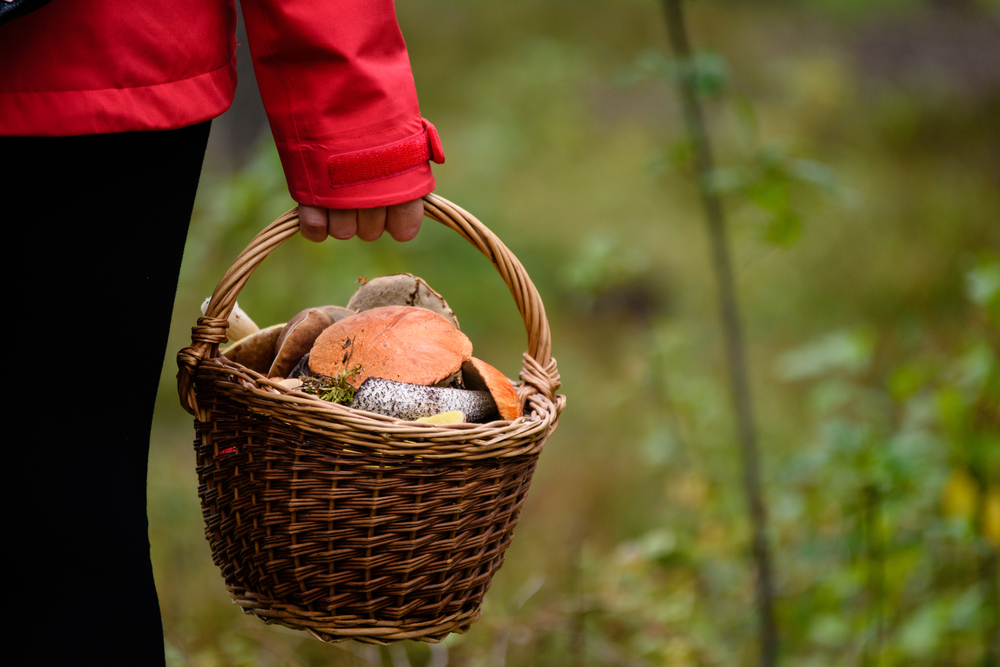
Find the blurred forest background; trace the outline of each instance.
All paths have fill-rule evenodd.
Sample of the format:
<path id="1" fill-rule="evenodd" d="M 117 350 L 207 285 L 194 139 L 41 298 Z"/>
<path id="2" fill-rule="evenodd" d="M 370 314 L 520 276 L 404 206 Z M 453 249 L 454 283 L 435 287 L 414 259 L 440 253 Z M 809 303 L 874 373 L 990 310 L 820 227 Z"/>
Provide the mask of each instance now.
<path id="1" fill-rule="evenodd" d="M 174 358 L 217 280 L 253 235 L 291 205 L 243 46 L 238 104 L 216 122 L 189 239 L 154 426 L 149 481 L 150 538 L 171 666 L 464 665 L 753 665 L 758 654 L 750 535 L 703 214 L 691 169 L 660 4 L 651 0 L 397 0 L 424 114 L 441 132 L 448 163 L 435 167 L 439 193 L 472 212 L 499 235 L 522 261 L 545 299 L 568 407 L 545 449 L 512 546 L 472 630 L 436 646 L 408 643 L 385 650 L 353 643 L 326 645 L 299 633 L 264 625 L 232 606 L 203 535 L 195 478 L 192 423 L 176 399 Z M 756 407 L 783 665 L 997 665 L 1000 660 L 1000 369 L 1000 4 L 986 0 L 696 0 L 685 5 L 718 166 L 708 185 L 725 197 Z M 447 229 L 428 220 L 414 243 L 290 241 L 269 257 L 241 295 L 240 303 L 262 326 L 282 322 L 304 307 L 347 302 L 356 279 L 409 270 L 447 297 L 480 356 L 515 377 L 525 345 L 523 327 L 505 286 L 484 258 Z"/>

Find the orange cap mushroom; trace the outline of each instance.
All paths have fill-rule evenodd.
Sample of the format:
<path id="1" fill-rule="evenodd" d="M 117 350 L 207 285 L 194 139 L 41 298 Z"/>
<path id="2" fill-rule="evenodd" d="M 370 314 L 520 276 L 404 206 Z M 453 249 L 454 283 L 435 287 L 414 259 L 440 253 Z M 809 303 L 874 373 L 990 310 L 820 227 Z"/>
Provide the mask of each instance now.
<path id="1" fill-rule="evenodd" d="M 522 416 L 522 408 L 515 388 L 502 372 L 483 361 L 471 356 L 462 366 L 463 381 L 466 389 L 489 391 L 495 402 L 501 418 L 507 420 L 514 420 Z"/>
<path id="2" fill-rule="evenodd" d="M 346 380 L 357 388 L 369 377 L 423 385 L 433 385 L 456 373 L 471 355 L 472 342 L 443 316 L 427 309 L 411 306 L 388 306 L 364 311 L 335 323 L 320 334 L 311 350 L 308 364 L 311 371 L 317 374 L 335 376 L 360 364 L 362 371 Z"/>

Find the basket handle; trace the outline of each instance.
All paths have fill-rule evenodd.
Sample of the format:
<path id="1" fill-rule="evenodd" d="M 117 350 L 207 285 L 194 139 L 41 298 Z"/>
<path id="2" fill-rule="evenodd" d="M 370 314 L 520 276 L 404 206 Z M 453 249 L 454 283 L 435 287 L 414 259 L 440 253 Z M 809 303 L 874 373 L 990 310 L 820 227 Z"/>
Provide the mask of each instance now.
<path id="1" fill-rule="evenodd" d="M 522 402 L 532 393 L 539 393 L 554 402 L 560 383 L 555 361 L 551 356 L 551 334 L 543 303 L 535 287 L 521 264 L 509 249 L 482 223 L 466 211 L 445 199 L 433 194 L 423 197 L 424 214 L 454 230 L 483 253 L 492 263 L 508 286 L 525 324 L 528 340 L 528 348 L 520 377 L 523 383 L 519 392 Z M 236 259 L 215 288 L 205 314 L 192 329 L 192 344 L 178 353 L 178 390 L 183 408 L 192 414 L 197 414 L 197 404 L 194 392 L 193 378 L 201 359 L 217 357 L 219 345 L 227 341 L 228 318 L 240 292 L 252 273 L 269 253 L 299 231 L 298 209 L 293 207 L 257 235 Z"/>

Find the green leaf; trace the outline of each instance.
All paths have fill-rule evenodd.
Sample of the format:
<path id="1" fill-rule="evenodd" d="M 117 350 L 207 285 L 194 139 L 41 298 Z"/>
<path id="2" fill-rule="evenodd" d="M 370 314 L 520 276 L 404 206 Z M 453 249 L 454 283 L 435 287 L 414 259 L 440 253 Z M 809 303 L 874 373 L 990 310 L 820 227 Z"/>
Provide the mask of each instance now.
<path id="1" fill-rule="evenodd" d="M 668 463 L 671 459 L 677 448 L 677 444 L 676 439 L 671 429 L 666 425 L 661 424 L 653 428 L 645 440 L 642 452 L 646 461 L 651 465 L 656 466 L 662 465 Z"/>
<path id="2" fill-rule="evenodd" d="M 809 393 L 809 403 L 813 411 L 818 415 L 831 414 L 843 408 L 855 399 L 858 392 L 852 383 L 842 379 L 834 377 L 825 379 L 817 384 Z"/>
<path id="3" fill-rule="evenodd" d="M 660 51 L 653 49 L 640 52 L 631 65 L 621 68 L 615 72 L 613 79 L 618 85 L 629 86 L 650 79 L 659 79 L 677 83 L 683 73 L 687 71 L 678 60 Z"/>
<path id="4" fill-rule="evenodd" d="M 840 648 L 851 638 L 851 628 L 840 614 L 827 614 L 818 617 L 810 624 L 808 634 L 810 640 L 815 643 L 827 648 Z"/>
<path id="5" fill-rule="evenodd" d="M 729 79 L 729 69 L 723 57 L 718 52 L 702 51 L 695 54 L 687 61 L 670 57 L 656 50 L 650 50 L 642 53 L 637 57 L 632 67 L 622 69 L 614 76 L 617 82 L 629 85 L 650 77 L 668 80 L 676 82 L 683 77 L 690 77 L 697 93 L 709 97 L 718 96 L 724 89 Z"/>
<path id="6" fill-rule="evenodd" d="M 994 258 L 983 262 L 966 273 L 966 291 L 969 298 L 985 310 L 990 321 L 993 326 L 1000 326 L 1000 261 Z"/>
<path id="7" fill-rule="evenodd" d="M 959 631 L 977 627 L 982 622 L 981 617 L 985 615 L 986 609 L 983 598 L 983 591 L 977 586 L 972 586 L 954 600 L 951 606 L 949 622 L 951 629 Z"/>
<path id="8" fill-rule="evenodd" d="M 660 564 L 664 564 L 677 552 L 678 546 L 678 541 L 675 533 L 667 529 L 658 529 L 644 535 L 639 541 L 638 545 L 641 553 L 648 561 Z"/>
<path id="9" fill-rule="evenodd" d="M 870 363 L 874 345 L 874 339 L 871 333 L 862 329 L 856 329 L 831 333 L 817 341 L 788 352 L 779 358 L 778 373 L 786 380 L 795 380 L 821 376 L 831 371 L 840 370 L 850 373 L 858 373 L 867 369 Z"/>
<path id="10" fill-rule="evenodd" d="M 792 245 L 800 238 L 802 231 L 802 222 L 800 216 L 788 207 L 776 212 L 771 218 L 765 229 L 764 238 L 770 244 L 782 247 L 788 247 Z"/>
<path id="11" fill-rule="evenodd" d="M 703 51 L 694 55 L 692 64 L 695 75 L 694 80 L 695 88 L 698 93 L 708 97 L 718 96 L 724 90 L 729 78 L 728 66 L 724 58 L 719 53 Z"/>
<path id="12" fill-rule="evenodd" d="M 669 163 L 675 167 L 686 167 L 691 165 L 695 151 L 694 143 L 690 138 L 686 138 L 673 143 L 667 150 L 667 159 Z"/>
<path id="13" fill-rule="evenodd" d="M 954 387 L 945 387 L 938 393 L 938 410 L 941 422 L 945 428 L 953 438 L 960 438 L 967 429 L 968 424 L 969 408 L 966 401 L 960 392 Z"/>
<path id="14" fill-rule="evenodd" d="M 750 199 L 758 206 L 767 211 L 778 212 L 785 210 L 789 207 L 789 191 L 787 181 L 779 174 L 772 172 L 764 175 L 752 188 L 749 193 Z"/>
<path id="15" fill-rule="evenodd" d="M 932 602 L 922 606 L 904 622 L 898 636 L 899 646 L 904 653 L 913 657 L 925 657 L 938 646 L 947 625 L 947 618 L 940 602 Z"/>
<path id="16" fill-rule="evenodd" d="M 831 192 L 838 188 L 838 180 L 834 171 L 821 163 L 812 160 L 800 159 L 789 159 L 786 163 L 787 172 L 792 179 L 801 182 L 816 185 Z"/>
<path id="17" fill-rule="evenodd" d="M 915 362 L 902 365 L 893 370 L 888 381 L 888 388 L 891 396 L 898 401 L 905 401 L 921 390 L 930 381 L 930 373 L 928 367 Z"/>
<path id="18" fill-rule="evenodd" d="M 749 180 L 747 175 L 744 170 L 736 167 L 719 167 L 704 176 L 704 185 L 710 192 L 724 193 L 737 191 L 743 189 L 747 185 Z"/>

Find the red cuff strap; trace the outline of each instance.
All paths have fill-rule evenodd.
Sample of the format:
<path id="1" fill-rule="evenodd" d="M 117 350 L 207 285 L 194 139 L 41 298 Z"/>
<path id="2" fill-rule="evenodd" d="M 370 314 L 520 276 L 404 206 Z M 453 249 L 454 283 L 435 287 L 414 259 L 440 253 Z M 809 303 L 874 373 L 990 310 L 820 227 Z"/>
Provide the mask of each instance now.
<path id="1" fill-rule="evenodd" d="M 436 130 L 432 124 L 423 119 L 424 130 L 411 137 L 385 146 L 331 156 L 328 160 L 328 167 L 331 189 L 376 181 L 407 172 L 420 167 L 430 160 L 440 164 L 444 162 L 444 155 L 440 140 Z"/>

